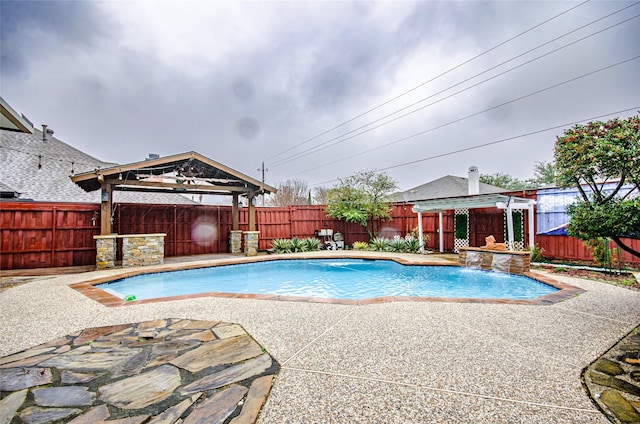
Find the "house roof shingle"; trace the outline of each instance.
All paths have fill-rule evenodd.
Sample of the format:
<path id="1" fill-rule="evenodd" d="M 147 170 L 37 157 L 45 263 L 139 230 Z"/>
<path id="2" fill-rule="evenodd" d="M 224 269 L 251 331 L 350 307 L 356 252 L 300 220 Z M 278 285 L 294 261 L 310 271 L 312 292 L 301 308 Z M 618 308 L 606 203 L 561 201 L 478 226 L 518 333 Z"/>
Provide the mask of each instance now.
<path id="1" fill-rule="evenodd" d="M 0 182 L 21 194 L 20 199 L 28 199 L 36 201 L 100 203 L 100 191 L 86 192 L 71 181 L 70 176 L 74 173 L 86 172 L 101 168 L 107 168 L 116 165 L 99 160 L 69 145 L 50 135 L 44 141 L 42 131 L 33 128 L 33 134 L 4 129 L 0 129 L 0 164 Z M 114 201 L 124 203 L 187 204 L 196 203 L 181 194 L 117 192 L 114 196 Z"/>
<path id="2" fill-rule="evenodd" d="M 465 196 L 469 194 L 468 182 L 467 178 L 448 175 L 437 179 L 415 187 L 405 191 L 394 194 L 394 200 L 409 202 L 420 200 L 425 200 L 454 197 Z M 480 182 L 479 185 L 479 194 L 503 193 L 509 190 Z"/>

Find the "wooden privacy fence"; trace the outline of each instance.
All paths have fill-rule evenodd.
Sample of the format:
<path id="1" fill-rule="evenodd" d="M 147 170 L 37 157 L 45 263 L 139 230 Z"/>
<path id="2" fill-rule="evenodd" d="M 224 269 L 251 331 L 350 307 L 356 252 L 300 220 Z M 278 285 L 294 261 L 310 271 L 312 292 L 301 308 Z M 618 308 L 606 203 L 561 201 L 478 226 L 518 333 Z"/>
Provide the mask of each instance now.
<path id="1" fill-rule="evenodd" d="M 0 207 L 0 266 L 1 270 L 86 265 L 95 263 L 95 243 L 92 237 L 99 233 L 100 217 L 100 206 L 95 204 L 44 203 L 36 202 L 1 202 Z"/>
<path id="2" fill-rule="evenodd" d="M 92 236 L 100 234 L 100 206 L 96 204 L 47 203 L 33 202 L 1 202 L 0 207 L 0 270 L 87 265 L 95 264 L 95 241 Z M 113 216 L 113 231 L 123 234 L 165 233 L 165 257 L 229 252 L 229 233 L 232 227 L 232 208 L 228 206 L 198 205 L 175 205 L 117 204 Z M 366 230 L 360 225 L 332 219 L 325 214 L 323 205 L 304 205 L 276 208 L 257 208 L 256 220 L 260 234 L 259 250 L 270 249 L 272 240 L 279 238 L 314 237 L 317 229 L 328 228 L 343 234 L 346 245 L 351 245 L 356 241 L 368 241 Z M 545 258 L 573 261 L 592 261 L 592 255 L 581 241 L 567 236 L 536 236 L 536 244 L 543 248 Z M 375 223 L 379 236 L 390 238 L 396 235 L 403 236 L 418 225 L 416 214 L 411 211 L 411 205 L 399 203 L 391 211 L 392 220 Z M 429 237 L 426 249 L 437 251 L 439 242 L 438 214 L 423 214 L 423 232 Z M 444 251 L 453 251 L 453 210 L 443 213 Z M 241 208 L 239 217 L 240 229 L 247 230 L 247 208 Z M 476 245 L 482 244 L 485 228 L 480 224 L 476 234 L 472 234 Z M 625 263 L 640 268 L 640 259 L 624 254 Z M 496 210 L 477 210 L 479 214 L 494 215 L 502 213 Z M 626 240 L 632 243 L 635 249 L 640 249 L 640 240 Z"/>

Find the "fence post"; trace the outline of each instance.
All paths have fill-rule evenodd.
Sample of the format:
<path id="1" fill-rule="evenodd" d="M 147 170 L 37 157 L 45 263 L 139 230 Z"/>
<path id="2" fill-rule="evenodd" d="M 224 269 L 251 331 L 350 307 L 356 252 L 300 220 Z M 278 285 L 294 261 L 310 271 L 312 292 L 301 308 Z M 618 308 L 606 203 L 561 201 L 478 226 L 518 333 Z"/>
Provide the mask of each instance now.
<path id="1" fill-rule="evenodd" d="M 56 235 L 56 227 L 57 211 L 57 207 L 53 205 L 52 212 L 52 231 L 51 250 L 50 267 L 54 267 L 55 265 L 55 255 L 56 249 L 55 251 Z M 72 235 L 71 240 L 73 240 L 73 236 Z"/>

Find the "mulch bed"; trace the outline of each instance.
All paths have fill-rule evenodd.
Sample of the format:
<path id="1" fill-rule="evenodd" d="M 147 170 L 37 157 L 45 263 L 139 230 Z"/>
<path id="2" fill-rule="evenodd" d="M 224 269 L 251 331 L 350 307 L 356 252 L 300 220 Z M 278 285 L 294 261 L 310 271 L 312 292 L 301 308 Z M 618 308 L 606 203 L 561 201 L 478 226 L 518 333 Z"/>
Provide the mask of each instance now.
<path id="1" fill-rule="evenodd" d="M 586 269 L 555 266 L 552 264 L 546 264 L 541 266 L 542 269 L 546 271 L 554 274 L 599 281 L 634 290 L 640 291 L 640 284 L 632 273 L 627 271 L 618 272 L 616 269 L 611 272 L 599 271 Z"/>

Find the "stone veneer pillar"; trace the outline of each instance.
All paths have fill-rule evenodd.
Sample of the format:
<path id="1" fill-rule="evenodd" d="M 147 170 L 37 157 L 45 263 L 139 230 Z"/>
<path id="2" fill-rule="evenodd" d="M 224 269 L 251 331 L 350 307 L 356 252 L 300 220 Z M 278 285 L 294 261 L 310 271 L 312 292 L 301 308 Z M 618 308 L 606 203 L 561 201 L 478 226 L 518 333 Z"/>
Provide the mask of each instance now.
<path id="1" fill-rule="evenodd" d="M 240 230 L 231 230 L 230 233 L 229 237 L 230 249 L 230 253 L 235 254 L 243 253 L 242 252 L 242 231 Z"/>
<path id="2" fill-rule="evenodd" d="M 247 231 L 244 233 L 245 251 L 245 256 L 256 256 L 258 252 L 259 231 Z"/>
<path id="3" fill-rule="evenodd" d="M 96 268 L 99 270 L 104 269 L 115 268 L 115 263 L 117 246 L 116 242 L 117 234 L 112 234 L 108 235 L 100 235 L 92 237 L 96 240 Z"/>
<path id="4" fill-rule="evenodd" d="M 144 234 L 122 235 L 118 237 L 123 239 L 122 256 L 122 267 L 128 267 L 164 264 L 164 239 L 166 234 L 160 233 L 158 234 Z"/>

